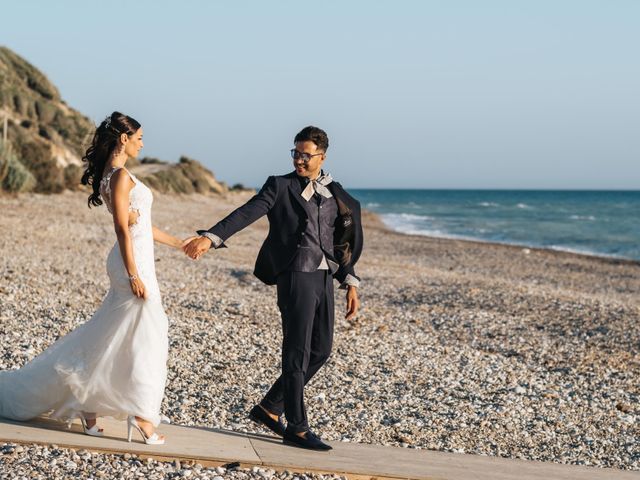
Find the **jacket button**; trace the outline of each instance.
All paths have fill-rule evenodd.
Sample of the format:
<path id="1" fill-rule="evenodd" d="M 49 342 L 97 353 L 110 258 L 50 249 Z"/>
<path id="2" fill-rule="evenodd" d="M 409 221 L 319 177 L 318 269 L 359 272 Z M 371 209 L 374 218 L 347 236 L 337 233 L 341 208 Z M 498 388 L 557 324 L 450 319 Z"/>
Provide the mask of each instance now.
<path id="1" fill-rule="evenodd" d="M 297 244 L 296 247 L 298 248 L 302 245 L 299 244 Z"/>
<path id="2" fill-rule="evenodd" d="M 301 236 L 305 236 L 305 232 L 303 232 L 302 231 Z"/>

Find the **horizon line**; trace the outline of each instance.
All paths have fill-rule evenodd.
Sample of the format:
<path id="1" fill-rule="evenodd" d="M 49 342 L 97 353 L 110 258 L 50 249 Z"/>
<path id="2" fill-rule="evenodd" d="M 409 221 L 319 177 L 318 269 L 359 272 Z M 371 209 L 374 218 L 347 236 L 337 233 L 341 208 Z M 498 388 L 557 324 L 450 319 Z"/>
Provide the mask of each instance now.
<path id="1" fill-rule="evenodd" d="M 515 187 L 511 188 L 497 187 L 349 187 L 348 190 L 395 190 L 418 191 L 423 191 L 427 190 L 432 191 L 531 191 L 568 192 L 566 191 L 579 192 L 613 192 L 636 193 L 640 193 L 640 187 L 636 189 L 624 188 L 557 188 L 531 187 L 521 188 Z"/>

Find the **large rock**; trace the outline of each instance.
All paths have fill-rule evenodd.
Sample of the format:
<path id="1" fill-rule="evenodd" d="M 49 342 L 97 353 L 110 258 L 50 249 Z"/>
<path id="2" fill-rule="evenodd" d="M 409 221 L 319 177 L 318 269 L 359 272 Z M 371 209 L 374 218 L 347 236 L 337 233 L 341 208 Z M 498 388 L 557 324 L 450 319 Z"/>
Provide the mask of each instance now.
<path id="1" fill-rule="evenodd" d="M 81 158 L 95 126 L 88 118 L 65 104 L 55 86 L 35 67 L 6 47 L 0 47 L 0 126 L 7 118 L 7 145 L 2 145 L 1 170 L 7 170 L 7 174 L 0 178 L 2 189 L 14 191 L 34 190 L 41 192 L 59 192 L 66 188 L 77 188 L 82 168 Z M 17 172 L 29 172 L 24 176 L 25 182 L 21 184 L 16 184 Z M 11 177 L 13 182 L 7 180 Z"/>
<path id="2" fill-rule="evenodd" d="M 215 179 L 214 174 L 197 161 L 184 156 L 179 159 L 179 164 L 172 164 L 150 158 L 144 158 L 139 162 L 128 162 L 129 169 L 148 186 L 157 191 L 172 193 L 180 193 L 223 194 L 229 191 L 228 185 Z"/>

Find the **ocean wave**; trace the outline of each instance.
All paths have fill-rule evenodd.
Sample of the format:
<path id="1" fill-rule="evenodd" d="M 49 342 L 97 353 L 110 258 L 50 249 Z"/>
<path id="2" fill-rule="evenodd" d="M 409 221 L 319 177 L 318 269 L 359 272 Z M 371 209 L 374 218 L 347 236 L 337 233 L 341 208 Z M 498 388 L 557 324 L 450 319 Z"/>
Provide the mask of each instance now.
<path id="1" fill-rule="evenodd" d="M 432 237 L 439 238 L 477 241 L 481 239 L 472 235 L 467 235 L 453 234 L 441 229 L 432 222 L 436 218 L 425 215 L 403 213 L 401 214 L 385 214 L 381 215 L 383 222 L 391 229 L 399 233 Z"/>
<path id="2" fill-rule="evenodd" d="M 518 208 L 523 209 L 533 209 L 533 207 L 524 203 L 519 203 L 515 206 Z"/>
<path id="3" fill-rule="evenodd" d="M 618 259 L 627 259 L 628 257 L 600 252 L 597 252 L 592 250 L 582 249 L 557 245 L 553 245 L 549 246 L 543 247 L 542 248 L 551 250 L 571 253 L 590 256 L 597 257 L 611 258 Z"/>
<path id="4" fill-rule="evenodd" d="M 435 228 L 421 228 L 414 224 L 394 224 L 386 220 L 383 215 L 383 220 L 388 227 L 399 233 L 410 235 L 415 235 L 443 239 L 470 241 L 491 244 L 496 244 L 520 247 L 527 249 L 532 248 L 547 250 L 558 251 L 595 257 L 615 259 L 629 259 L 630 257 L 591 250 L 571 247 L 560 245 L 547 245 L 545 246 L 533 243 L 500 240 L 490 239 L 472 235 L 454 234 Z"/>
<path id="5" fill-rule="evenodd" d="M 416 228 L 413 226 L 394 226 L 386 224 L 396 232 L 409 235 L 414 235 L 446 239 L 478 241 L 477 237 L 451 234 L 438 229 L 425 229 Z"/>
<path id="6" fill-rule="evenodd" d="M 595 221 L 596 219 L 596 217 L 592 215 L 585 216 L 577 215 L 572 215 L 568 218 L 575 220 L 584 220 Z"/>
<path id="7" fill-rule="evenodd" d="M 496 207 L 500 206 L 500 204 L 493 202 L 482 202 L 478 203 L 479 206 L 488 207 Z"/>
<path id="8" fill-rule="evenodd" d="M 507 242 L 502 242 L 494 241 L 471 235 L 454 234 L 437 229 L 420 229 L 408 227 L 404 228 L 386 224 L 396 232 L 409 235 L 414 235 L 435 238 L 453 240 L 461 240 L 485 243 L 495 243 L 510 244 Z"/>
<path id="9" fill-rule="evenodd" d="M 430 221 L 434 220 L 432 216 L 404 213 L 397 214 L 393 213 L 381 215 L 383 222 L 390 228 L 401 233 L 410 234 L 422 234 L 423 231 L 435 232 L 432 225 L 430 225 Z"/>
<path id="10" fill-rule="evenodd" d="M 434 220 L 434 217 L 429 216 L 425 215 L 406 213 L 387 213 L 382 215 L 382 217 L 391 220 L 415 221 Z"/>
<path id="11" fill-rule="evenodd" d="M 374 202 L 370 202 L 365 205 L 365 208 L 376 208 L 381 206 L 381 204 L 379 203 Z"/>

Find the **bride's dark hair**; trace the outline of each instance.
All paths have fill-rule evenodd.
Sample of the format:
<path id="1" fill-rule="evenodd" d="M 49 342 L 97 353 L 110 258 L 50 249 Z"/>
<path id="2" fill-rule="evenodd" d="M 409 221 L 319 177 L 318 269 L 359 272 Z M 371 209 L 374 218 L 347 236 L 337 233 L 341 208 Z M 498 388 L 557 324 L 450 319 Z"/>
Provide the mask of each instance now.
<path id="1" fill-rule="evenodd" d="M 82 158 L 82 160 L 88 164 L 80 182 L 84 185 L 92 185 L 93 192 L 88 198 L 88 206 L 98 206 L 103 203 L 100 197 L 100 183 L 102 179 L 106 163 L 109 157 L 117 145 L 119 139 L 122 134 L 133 135 L 142 125 L 131 117 L 116 111 L 100 123 L 96 130 L 91 144 Z"/>

